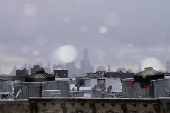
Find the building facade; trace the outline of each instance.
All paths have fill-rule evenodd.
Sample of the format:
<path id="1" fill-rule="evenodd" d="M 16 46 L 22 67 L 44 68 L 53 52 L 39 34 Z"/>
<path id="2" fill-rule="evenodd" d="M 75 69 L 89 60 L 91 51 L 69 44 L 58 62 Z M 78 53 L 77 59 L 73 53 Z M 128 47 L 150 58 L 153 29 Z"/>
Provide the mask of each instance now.
<path id="1" fill-rule="evenodd" d="M 16 76 L 26 76 L 24 77 L 28 76 L 28 71 L 25 67 L 23 70 L 18 70 L 20 69 L 16 70 Z"/>

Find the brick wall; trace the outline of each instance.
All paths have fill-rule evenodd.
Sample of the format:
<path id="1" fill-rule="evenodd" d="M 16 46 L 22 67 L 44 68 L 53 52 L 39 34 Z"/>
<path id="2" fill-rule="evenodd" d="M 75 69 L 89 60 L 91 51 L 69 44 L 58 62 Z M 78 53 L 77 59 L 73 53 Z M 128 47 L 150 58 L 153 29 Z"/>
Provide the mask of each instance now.
<path id="1" fill-rule="evenodd" d="M 119 99 L 76 99 L 71 99 L 67 98 L 69 99 L 34 99 L 26 100 L 6 101 L 0 101 L 0 113 L 48 113 L 46 112 L 51 113 L 163 113 L 163 109 L 162 104 L 159 100 L 138 100 L 132 99 L 127 100 Z"/>

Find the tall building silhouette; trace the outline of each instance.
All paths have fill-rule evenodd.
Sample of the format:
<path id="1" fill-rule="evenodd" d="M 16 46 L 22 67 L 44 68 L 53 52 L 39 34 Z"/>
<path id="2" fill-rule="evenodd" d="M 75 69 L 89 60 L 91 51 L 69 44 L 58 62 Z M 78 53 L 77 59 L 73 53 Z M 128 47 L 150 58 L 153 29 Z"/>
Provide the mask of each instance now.
<path id="1" fill-rule="evenodd" d="M 31 64 L 29 64 L 28 67 L 28 75 L 31 75 Z"/>
<path id="2" fill-rule="evenodd" d="M 88 60 L 88 49 L 86 47 L 83 51 L 83 58 L 84 60 Z"/>
<path id="3" fill-rule="evenodd" d="M 75 76 L 77 69 L 77 67 L 75 65 L 75 61 L 72 62 L 66 63 L 65 62 L 65 67 L 68 71 L 68 75 L 69 77 L 73 77 L 74 74 Z"/>
<path id="4" fill-rule="evenodd" d="M 20 67 L 21 70 L 25 69 L 23 68 L 27 69 L 27 64 L 26 63 Z"/>
<path id="5" fill-rule="evenodd" d="M 141 66 L 141 62 L 139 62 L 139 72 L 143 71 L 142 70 Z"/>
<path id="6" fill-rule="evenodd" d="M 50 63 L 48 61 L 47 66 L 48 67 L 44 67 L 46 73 L 52 74 L 51 73 Z"/>
<path id="7" fill-rule="evenodd" d="M 14 67 L 11 73 L 9 74 L 15 76 L 16 76 L 16 66 L 14 64 Z"/>
<path id="8" fill-rule="evenodd" d="M 75 65 L 75 61 L 71 62 L 71 74 L 74 75 L 76 74 L 77 67 Z"/>
<path id="9" fill-rule="evenodd" d="M 110 65 L 108 65 L 108 72 L 110 72 Z"/>
<path id="10" fill-rule="evenodd" d="M 48 62 L 47 67 L 50 68 L 50 62 Z"/>
<path id="11" fill-rule="evenodd" d="M 132 69 L 130 69 L 126 70 L 130 73 L 132 73 Z"/>
<path id="12" fill-rule="evenodd" d="M 93 73 L 94 73 L 94 66 L 90 66 L 90 72 Z"/>
<path id="13" fill-rule="evenodd" d="M 43 63 L 36 63 L 36 65 L 38 65 L 43 68 Z"/>
<path id="14" fill-rule="evenodd" d="M 166 72 L 170 73 L 170 61 L 166 61 Z"/>
<path id="15" fill-rule="evenodd" d="M 54 70 L 60 67 L 60 65 L 53 64 L 53 70 Z"/>
<path id="16" fill-rule="evenodd" d="M 126 72 L 126 68 L 117 68 L 117 72 L 121 71 L 125 73 Z"/>
<path id="17" fill-rule="evenodd" d="M 83 51 L 83 59 L 81 61 L 81 73 L 86 74 L 84 73 L 89 73 L 90 71 L 90 61 L 88 59 L 88 49 L 86 47 Z"/>
<path id="18" fill-rule="evenodd" d="M 97 71 L 105 71 L 106 72 L 105 66 L 98 66 L 97 69 Z"/>

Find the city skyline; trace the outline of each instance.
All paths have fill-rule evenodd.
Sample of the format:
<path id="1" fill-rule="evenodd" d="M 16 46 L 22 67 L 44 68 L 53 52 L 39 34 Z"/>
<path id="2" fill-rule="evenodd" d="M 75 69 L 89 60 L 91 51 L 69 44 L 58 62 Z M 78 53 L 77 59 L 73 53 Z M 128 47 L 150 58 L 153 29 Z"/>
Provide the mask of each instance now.
<path id="1" fill-rule="evenodd" d="M 40 65 L 40 67 L 44 67 L 46 71 L 46 67 L 47 68 L 48 72 L 47 70 L 48 74 L 49 72 L 49 67 L 52 73 L 55 67 L 56 70 L 58 66 L 59 68 L 61 64 L 63 68 L 64 67 L 69 70 L 70 70 L 69 72 L 72 77 L 73 73 L 76 74 L 79 68 L 81 71 L 81 74 L 85 72 L 81 70 L 83 69 L 84 71 L 85 69 L 87 74 L 88 73 L 91 71 L 91 68 L 94 68 L 94 72 L 98 71 L 98 68 L 102 68 L 100 69 L 103 70 L 108 71 L 108 65 L 110 64 L 102 65 L 96 65 L 90 64 L 90 62 L 88 50 L 89 49 L 85 48 L 84 47 L 83 52 L 82 58 L 83 60 L 75 62 L 75 61 L 70 62 L 63 64 L 64 63 L 53 64 L 49 62 L 37 62 L 32 64 L 28 63 L 29 64 L 25 63 L 19 66 L 14 65 L 11 71 L 6 72 L 8 73 L 3 73 L 3 71 L 0 72 L 2 74 L 8 74 L 15 73 L 14 69 L 22 69 L 26 68 L 28 69 L 31 64 L 32 68 L 34 65 Z M 124 66 L 117 67 L 119 66 L 110 65 L 110 70 L 111 72 L 115 72 L 122 68 L 124 68 L 128 70 L 130 70 L 135 73 L 139 72 L 143 70 L 144 70 L 145 67 L 153 67 L 155 70 L 154 63 L 156 67 L 160 63 L 157 59 L 151 58 L 149 59 L 148 59 L 142 62 L 139 62 L 136 67 L 131 67 L 133 68 L 127 67 L 122 67 Z M 85 60 L 89 61 L 89 67 L 87 64 L 87 67 L 81 67 L 82 64 L 80 63 L 84 63 L 81 61 L 87 61 Z M 167 71 L 169 72 L 167 68 L 167 62 L 170 62 L 170 61 L 166 61 L 166 66 L 165 64 L 164 68 L 160 69 L 156 69 L 156 70 Z M 153 61 L 153 65 L 149 65 L 150 61 L 152 63 Z M 72 66 L 74 67 L 68 67 L 68 65 Z M 89 68 L 87 69 L 84 68 Z M 142 65 L 143 63 L 143 67 Z M 0 70 L 2 70 L 1 68 Z"/>
<path id="2" fill-rule="evenodd" d="M 85 45 L 89 50 L 89 58 L 93 66 L 111 65 L 114 70 L 119 67 L 124 67 L 132 69 L 138 69 L 138 62 L 149 59 L 156 59 L 161 66 L 156 68 L 165 70 L 166 61 L 170 60 L 169 32 L 170 20 L 169 12 L 170 6 L 169 7 L 170 1 L 162 1 L 158 0 L 150 1 L 135 1 L 131 2 L 127 1 L 122 2 L 118 0 L 100 1 L 95 0 L 93 2 L 89 0 L 83 1 L 79 1 L 75 0 L 71 1 L 53 0 L 40 1 L 1 1 L 0 8 L 1 19 L 0 32 L 0 51 L 1 69 L 3 73 L 7 73 L 12 70 L 14 65 L 19 66 L 23 65 L 25 63 L 35 64 L 37 62 L 50 62 L 52 65 L 54 61 L 51 61 L 51 56 L 55 50 L 69 45 L 75 49 L 73 51 L 69 51 L 67 56 L 74 52 L 71 60 L 76 62 L 76 66 L 80 67 L 79 61 L 82 59 L 82 51 Z M 68 62 L 61 59 L 57 62 Z"/>
<path id="3" fill-rule="evenodd" d="M 24 64 L 19 66 L 19 65 L 13 65 L 13 67 L 10 67 L 10 70 L 9 68 L 5 68 L 4 66 L 3 70 L 4 68 L 8 71 L 4 72 L 6 71 L 2 71 L 0 73 L 3 74 L 9 74 L 14 70 L 14 66 L 15 66 L 16 66 L 16 69 L 24 69 L 21 67 L 26 64 L 24 62 Z M 121 68 L 126 68 L 128 71 L 129 69 L 133 71 L 132 72 L 136 73 L 139 72 L 139 66 L 135 66 L 134 68 L 132 67 L 133 68 L 128 67 L 124 67 L 122 65 Z M 120 68 L 121 67 L 116 66 L 114 66 L 110 65 L 110 71 L 112 72 L 116 72 L 118 68 Z M 99 66 L 100 68 L 101 65 L 93 65 L 92 63 L 92 67 L 94 67 L 94 72 L 96 72 Z M 161 69 L 156 69 L 156 70 L 160 70 L 165 72 L 166 71 L 167 71 L 166 65 Z M 53 66 L 54 65 L 59 66 L 62 64 L 55 65 L 57 64 L 53 64 L 52 66 L 51 62 L 50 65 L 51 63 L 50 68 L 52 72 Z M 105 71 L 108 71 L 108 65 L 102 65 L 102 67 L 103 67 L 107 70 Z M 77 62 L 75 63 L 76 69 L 81 69 L 81 67 L 77 66 L 76 63 L 79 63 L 81 62 Z M 45 64 L 43 67 L 48 67 L 48 65 L 45 65 L 49 62 L 46 62 L 41 64 Z M 33 67 L 35 64 L 36 66 L 36 63 L 30 64 L 31 63 L 27 64 L 27 62 L 26 65 L 31 65 Z M 155 69 L 154 66 L 145 66 L 148 67 L 153 67 Z M 145 67 L 141 69 L 142 70 L 144 70 Z M 81 64 L 77 64 L 79 65 Z M 2 68 L 0 69 L 2 70 Z"/>
<path id="4" fill-rule="evenodd" d="M 15 112 L 18 113 L 98 113 L 170 113 L 170 32 L 170 1 L 166 0 L 123 0 L 53 0 L 0 0 L 0 112 L 7 113 Z"/>

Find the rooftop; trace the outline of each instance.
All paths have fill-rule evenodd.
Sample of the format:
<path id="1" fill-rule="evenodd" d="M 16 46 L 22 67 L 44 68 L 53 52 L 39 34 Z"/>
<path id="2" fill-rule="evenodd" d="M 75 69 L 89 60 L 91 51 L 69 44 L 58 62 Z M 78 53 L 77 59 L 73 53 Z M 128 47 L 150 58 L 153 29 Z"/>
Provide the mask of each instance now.
<path id="1" fill-rule="evenodd" d="M 142 76 L 144 74 L 152 76 L 157 75 L 163 74 L 162 73 L 162 72 L 154 70 L 153 71 L 153 67 L 148 67 L 144 68 L 145 70 L 140 72 L 134 75 L 137 76 Z"/>
<path id="2" fill-rule="evenodd" d="M 67 70 L 67 69 L 60 67 L 56 69 L 53 70 Z"/>

